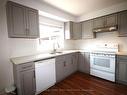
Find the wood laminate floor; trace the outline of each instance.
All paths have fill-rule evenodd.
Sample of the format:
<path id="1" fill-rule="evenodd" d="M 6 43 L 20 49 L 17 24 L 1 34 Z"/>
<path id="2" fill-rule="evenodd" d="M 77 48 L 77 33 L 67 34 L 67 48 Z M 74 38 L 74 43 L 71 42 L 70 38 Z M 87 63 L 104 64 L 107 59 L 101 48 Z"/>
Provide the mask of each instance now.
<path id="1" fill-rule="evenodd" d="M 119 84 L 114 83 L 98 78 L 82 73 L 78 72 L 76 72 L 76 73 L 70 76 L 64 80 L 52 87 L 40 94 L 38 95 L 127 95 L 127 86 Z"/>

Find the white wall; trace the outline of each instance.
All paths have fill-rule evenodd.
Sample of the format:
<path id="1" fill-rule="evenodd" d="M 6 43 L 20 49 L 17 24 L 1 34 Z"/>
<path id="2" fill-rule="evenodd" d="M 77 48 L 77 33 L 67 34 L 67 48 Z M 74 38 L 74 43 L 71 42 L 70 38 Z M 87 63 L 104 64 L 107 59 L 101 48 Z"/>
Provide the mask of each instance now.
<path id="1" fill-rule="evenodd" d="M 124 2 L 122 3 L 108 7 L 104 9 L 96 11 L 86 14 L 83 15 L 77 18 L 77 22 L 91 19 L 102 16 L 110 14 L 124 10 L 127 10 L 127 2 Z"/>
<path id="2" fill-rule="evenodd" d="M 13 83 L 13 77 L 12 70 L 12 66 L 9 61 L 9 47 L 7 29 L 6 19 L 5 6 L 4 7 L 6 0 L 1 0 L 0 3 L 0 90 L 9 85 Z"/>

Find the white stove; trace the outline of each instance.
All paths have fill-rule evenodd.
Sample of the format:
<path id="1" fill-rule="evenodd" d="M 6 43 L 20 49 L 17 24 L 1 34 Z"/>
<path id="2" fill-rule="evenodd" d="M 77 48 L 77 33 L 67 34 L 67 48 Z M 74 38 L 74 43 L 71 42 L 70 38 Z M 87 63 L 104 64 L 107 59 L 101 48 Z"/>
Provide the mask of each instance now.
<path id="1" fill-rule="evenodd" d="M 114 82 L 115 80 L 115 55 L 117 51 L 118 53 L 118 44 L 110 43 L 100 43 L 102 44 L 98 44 L 93 52 L 91 52 L 90 57 L 90 74 L 104 79 L 109 80 Z"/>

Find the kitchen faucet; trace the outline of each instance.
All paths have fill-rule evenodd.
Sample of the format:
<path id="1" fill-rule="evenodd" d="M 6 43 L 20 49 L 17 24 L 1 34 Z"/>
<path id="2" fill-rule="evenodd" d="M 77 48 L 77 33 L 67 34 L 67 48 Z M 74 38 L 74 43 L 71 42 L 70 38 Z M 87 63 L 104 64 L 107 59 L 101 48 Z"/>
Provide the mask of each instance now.
<path id="1" fill-rule="evenodd" d="M 57 49 L 61 47 L 60 46 L 58 42 L 56 41 L 54 41 L 53 46 L 53 53 L 57 53 Z"/>

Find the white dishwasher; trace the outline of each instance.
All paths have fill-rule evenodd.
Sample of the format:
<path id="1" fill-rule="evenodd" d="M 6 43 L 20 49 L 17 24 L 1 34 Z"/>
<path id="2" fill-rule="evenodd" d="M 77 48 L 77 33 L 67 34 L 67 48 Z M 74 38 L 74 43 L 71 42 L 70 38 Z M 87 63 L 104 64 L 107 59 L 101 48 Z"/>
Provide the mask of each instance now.
<path id="1" fill-rule="evenodd" d="M 52 86 L 56 83 L 56 79 L 55 64 L 55 58 L 51 58 L 53 59 L 49 59 L 35 62 L 35 69 L 36 83 L 36 94 L 38 94 L 42 92 Z"/>

